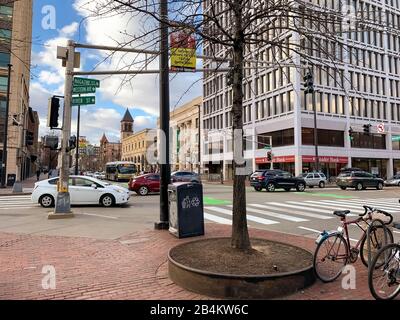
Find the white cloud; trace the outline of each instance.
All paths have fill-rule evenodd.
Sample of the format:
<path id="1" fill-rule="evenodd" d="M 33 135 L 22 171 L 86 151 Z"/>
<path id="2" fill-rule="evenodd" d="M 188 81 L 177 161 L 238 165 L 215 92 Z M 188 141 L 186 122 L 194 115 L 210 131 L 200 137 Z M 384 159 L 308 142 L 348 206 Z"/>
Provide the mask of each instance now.
<path id="1" fill-rule="evenodd" d="M 59 32 L 60 36 L 65 37 L 70 37 L 74 36 L 78 29 L 79 25 L 79 23 L 78 22 L 74 22 L 69 25 L 64 26 Z"/>
<path id="2" fill-rule="evenodd" d="M 63 79 L 59 74 L 52 72 L 44 70 L 42 70 L 39 75 L 39 81 L 41 82 L 49 85 L 58 84 L 64 81 L 63 80 Z"/>

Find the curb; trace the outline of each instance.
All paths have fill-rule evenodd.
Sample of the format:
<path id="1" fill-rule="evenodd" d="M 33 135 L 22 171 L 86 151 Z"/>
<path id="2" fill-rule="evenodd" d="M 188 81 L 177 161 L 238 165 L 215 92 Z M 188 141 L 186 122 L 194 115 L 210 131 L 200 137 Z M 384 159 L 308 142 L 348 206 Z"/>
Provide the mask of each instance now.
<path id="1" fill-rule="evenodd" d="M 16 196 L 25 195 L 29 195 L 33 194 L 31 192 L 27 192 L 15 193 L 9 192 L 11 193 L 1 193 L 0 195 L 0 199 L 1 197 L 10 196 Z"/>

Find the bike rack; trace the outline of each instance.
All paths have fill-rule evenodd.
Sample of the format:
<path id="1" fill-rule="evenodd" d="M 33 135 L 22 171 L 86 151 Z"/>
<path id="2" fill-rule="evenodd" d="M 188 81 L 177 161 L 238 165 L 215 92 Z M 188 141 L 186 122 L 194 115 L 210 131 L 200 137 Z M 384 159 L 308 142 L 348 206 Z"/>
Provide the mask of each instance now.
<path id="1" fill-rule="evenodd" d="M 388 234 L 390 231 L 386 224 L 381 220 L 379 219 L 374 219 L 369 226 L 367 232 L 367 238 L 368 258 L 368 271 L 370 271 L 372 259 L 371 254 L 371 245 L 370 234 L 372 230 L 372 228 L 378 226 L 382 226 L 384 231 L 384 242 L 383 246 L 387 245 L 388 243 Z"/>

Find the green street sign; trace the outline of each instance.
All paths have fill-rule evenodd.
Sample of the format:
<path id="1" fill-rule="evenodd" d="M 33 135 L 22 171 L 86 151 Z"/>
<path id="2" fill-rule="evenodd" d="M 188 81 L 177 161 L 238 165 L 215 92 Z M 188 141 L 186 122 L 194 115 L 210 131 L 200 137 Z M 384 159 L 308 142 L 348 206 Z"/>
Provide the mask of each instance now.
<path id="1" fill-rule="evenodd" d="M 73 94 L 81 94 L 92 93 L 96 93 L 96 86 L 74 86 L 73 89 Z"/>
<path id="2" fill-rule="evenodd" d="M 83 97 L 73 97 L 72 100 L 72 105 L 86 105 L 95 104 L 95 96 L 85 96 Z"/>
<path id="3" fill-rule="evenodd" d="M 75 77 L 73 81 L 73 85 L 74 87 L 83 86 L 94 86 L 98 88 L 100 87 L 100 81 L 98 80 L 85 78 L 81 78 Z"/>
<path id="4" fill-rule="evenodd" d="M 272 149 L 270 145 L 266 145 L 265 144 L 264 149 L 268 149 L 266 150 Z"/>
<path id="5" fill-rule="evenodd" d="M 400 141 L 400 136 L 392 136 L 392 141 Z"/>

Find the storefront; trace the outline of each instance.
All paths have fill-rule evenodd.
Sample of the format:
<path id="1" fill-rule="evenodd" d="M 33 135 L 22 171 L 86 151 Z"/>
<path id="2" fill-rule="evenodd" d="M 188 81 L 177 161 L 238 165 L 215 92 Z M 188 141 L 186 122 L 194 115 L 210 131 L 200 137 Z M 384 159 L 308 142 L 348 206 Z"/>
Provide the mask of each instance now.
<path id="1" fill-rule="evenodd" d="M 294 155 L 291 155 L 287 156 L 274 156 L 272 160 L 273 164 L 273 169 L 278 169 L 282 170 L 295 174 L 295 157 Z M 271 163 L 272 162 L 268 161 L 267 157 L 263 157 L 261 158 L 256 158 L 256 164 L 258 169 L 271 169 Z"/>
<path id="2" fill-rule="evenodd" d="M 341 169 L 347 165 L 348 161 L 348 157 L 325 156 L 319 156 L 319 170 L 326 175 L 328 179 L 331 177 L 335 177 L 339 174 Z M 302 172 L 308 172 L 315 171 L 316 167 L 316 157 L 314 156 L 303 155 L 302 157 L 303 167 Z"/>
<path id="3" fill-rule="evenodd" d="M 400 174 L 400 159 L 393 159 L 393 172 L 394 170 L 393 174 Z M 390 176 L 390 173 L 388 178 L 390 178 L 391 174 Z"/>
<path id="4" fill-rule="evenodd" d="M 352 158 L 352 167 L 356 167 L 368 172 L 378 175 L 378 176 L 383 178 L 387 178 L 387 165 L 388 159 L 381 159 L 359 158 Z M 394 167 L 394 170 L 396 170 L 396 167 Z M 391 176 L 391 173 L 388 175 Z"/>

